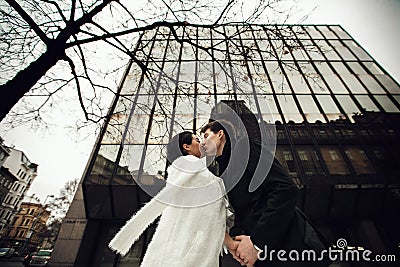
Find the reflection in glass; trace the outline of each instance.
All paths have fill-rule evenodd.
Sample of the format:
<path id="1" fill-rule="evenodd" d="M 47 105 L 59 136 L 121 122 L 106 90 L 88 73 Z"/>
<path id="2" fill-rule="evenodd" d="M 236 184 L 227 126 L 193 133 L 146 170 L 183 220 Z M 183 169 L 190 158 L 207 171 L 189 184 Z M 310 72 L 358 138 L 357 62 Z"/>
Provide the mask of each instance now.
<path id="1" fill-rule="evenodd" d="M 393 95 L 393 96 L 397 102 L 399 105 L 400 103 L 400 95 Z"/>
<path id="2" fill-rule="evenodd" d="M 321 153 L 326 164 L 330 174 L 337 174 L 342 175 L 349 174 L 349 171 L 339 151 L 336 147 L 321 147 Z"/>
<path id="3" fill-rule="evenodd" d="M 308 175 L 319 174 L 323 174 L 323 170 L 318 156 L 316 152 L 313 148 L 302 146 L 297 146 L 296 148 L 299 158 L 301 162 L 301 167 L 302 165 L 305 174 Z"/>
<path id="4" fill-rule="evenodd" d="M 101 145 L 93 166 L 87 180 L 85 180 L 85 183 L 95 184 L 108 185 L 110 182 L 112 174 L 114 170 L 115 162 L 120 145 Z"/>
<path id="5" fill-rule="evenodd" d="M 335 120 L 341 118 L 341 113 L 330 95 L 318 95 L 316 96 L 318 100 L 329 120 Z"/>
<path id="6" fill-rule="evenodd" d="M 324 76 L 325 80 L 328 84 L 332 92 L 336 94 L 337 93 L 348 93 L 347 89 L 345 88 L 343 84 L 337 76 L 336 74 L 332 74 L 332 75 L 327 74 L 325 75 Z"/>
<path id="7" fill-rule="evenodd" d="M 306 30 L 310 35 L 312 39 L 322 39 L 324 38 L 321 34 L 315 27 L 316 26 L 311 26 L 309 27 L 305 27 Z"/>
<path id="8" fill-rule="evenodd" d="M 378 74 L 374 76 L 378 78 L 378 79 L 383 85 L 386 90 L 390 93 L 395 94 L 399 94 L 400 92 L 400 87 L 392 78 L 387 75 L 379 74 Z"/>
<path id="9" fill-rule="evenodd" d="M 364 60 L 369 61 L 367 60 L 372 60 L 366 52 L 353 41 L 351 40 L 344 40 L 344 42 L 352 52 L 356 55 L 359 60 Z"/>
<path id="10" fill-rule="evenodd" d="M 332 65 L 336 71 L 339 75 L 348 74 L 350 74 L 350 72 L 344 64 L 343 62 L 331 62 Z"/>
<path id="11" fill-rule="evenodd" d="M 363 67 L 359 62 L 347 62 L 347 63 L 350 67 L 353 70 L 354 74 L 366 74 L 364 75 L 368 74 Z"/>
<path id="12" fill-rule="evenodd" d="M 282 165 L 289 173 L 290 176 L 294 178 L 298 176 L 297 173 L 296 166 L 290 147 L 286 146 L 278 146 L 276 152 L 276 157 Z"/>
<path id="13" fill-rule="evenodd" d="M 373 95 L 386 112 L 399 112 L 399 110 L 395 105 L 388 97 L 389 96 L 383 95 Z"/>
<path id="14" fill-rule="evenodd" d="M 368 75 L 359 75 L 359 76 L 361 80 L 371 93 L 385 93 L 381 86 L 380 86 L 372 76 L 367 74 Z"/>
<path id="15" fill-rule="evenodd" d="M 357 100 L 363 108 L 367 111 L 379 111 L 379 110 L 368 95 L 357 95 L 355 96 Z"/>
<path id="16" fill-rule="evenodd" d="M 331 30 L 335 32 L 339 37 L 341 39 L 351 39 L 351 38 L 340 26 L 332 25 L 333 26 L 329 26 Z"/>
<path id="17" fill-rule="evenodd" d="M 356 113 L 360 112 L 360 111 L 350 96 L 346 95 L 338 95 L 336 96 L 339 102 L 346 113 L 350 115 L 350 114 Z M 348 116 L 350 117 L 352 116 Z"/>
<path id="18" fill-rule="evenodd" d="M 337 53 L 339 53 L 343 60 L 356 60 L 356 59 L 353 55 L 347 48 L 348 47 L 343 46 L 343 44 L 339 41 L 334 41 L 332 40 L 328 42 L 336 49 Z"/>
<path id="19" fill-rule="evenodd" d="M 356 75 L 350 74 L 340 74 L 343 80 L 346 84 L 352 93 L 357 94 L 367 94 L 367 92 L 365 89 L 355 76 Z"/>
<path id="20" fill-rule="evenodd" d="M 375 172 L 364 150 L 354 147 L 349 147 L 345 148 L 345 153 L 347 157 L 350 161 L 357 175 L 358 174 L 368 174 L 375 173 Z"/>
<path id="21" fill-rule="evenodd" d="M 286 120 L 286 122 L 292 121 L 297 122 L 302 122 L 303 120 L 297 108 L 297 106 L 294 100 L 292 95 L 277 95 L 278 101 L 282 110 L 284 116 Z"/>
<path id="22" fill-rule="evenodd" d="M 318 28 L 318 30 L 324 35 L 326 39 L 337 39 L 337 37 L 335 35 L 327 26 L 320 25 L 316 27 Z"/>
<path id="23" fill-rule="evenodd" d="M 297 97 L 299 101 L 301 107 L 306 117 L 307 121 L 313 123 L 318 120 L 320 121 L 324 121 L 324 119 L 315 102 L 311 95 L 298 95 Z"/>
<path id="24" fill-rule="evenodd" d="M 319 40 L 315 42 L 317 43 L 316 44 L 321 47 L 320 48 L 322 52 L 328 60 L 340 60 L 340 58 L 334 50 L 333 47 L 331 47 L 327 41 L 323 40 Z"/>

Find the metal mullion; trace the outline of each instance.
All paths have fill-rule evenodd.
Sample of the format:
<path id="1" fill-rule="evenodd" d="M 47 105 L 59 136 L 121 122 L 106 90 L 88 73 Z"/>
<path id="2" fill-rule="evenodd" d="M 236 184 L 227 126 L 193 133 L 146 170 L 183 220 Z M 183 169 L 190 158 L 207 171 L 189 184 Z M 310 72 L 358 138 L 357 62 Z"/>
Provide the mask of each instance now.
<path id="1" fill-rule="evenodd" d="M 237 105 L 237 85 L 234 78 L 235 78 L 233 71 L 232 60 L 229 51 L 229 39 L 225 38 L 226 52 L 226 54 L 228 58 L 229 70 L 231 78 L 233 93 L 233 98 L 235 101 L 235 111 L 238 112 L 239 110 L 238 106 Z M 227 36 L 225 27 L 223 27 L 225 36 Z M 215 71 L 213 68 L 214 74 L 213 76 L 215 77 Z M 225 70 L 224 67 L 223 70 Z"/>
<path id="2" fill-rule="evenodd" d="M 198 82 L 198 55 L 199 31 L 198 27 L 196 27 L 196 40 L 195 59 L 195 73 L 194 92 L 194 102 L 193 121 L 193 133 L 196 133 L 197 127 L 197 104 L 198 98 L 197 100 Z"/>
<path id="3" fill-rule="evenodd" d="M 171 140 L 172 136 L 174 123 L 176 108 L 177 99 L 178 95 L 178 88 L 179 78 L 181 67 L 181 61 L 183 49 L 183 45 L 184 43 L 182 42 L 180 47 L 178 59 L 178 69 L 175 81 L 175 88 L 173 104 L 171 117 L 171 121 L 169 133 L 169 140 Z M 167 159 L 165 167 L 164 172 L 166 175 L 167 176 L 168 161 Z M 182 31 L 182 39 L 184 38 L 185 30 L 184 28 Z"/>
<path id="4" fill-rule="evenodd" d="M 363 61 L 360 60 L 352 50 L 348 48 L 348 47 L 343 41 L 336 33 L 335 31 L 332 31 L 337 38 L 338 36 L 338 40 L 345 47 L 349 50 L 352 55 L 357 59 L 357 61 L 366 72 L 373 77 L 373 78 L 382 88 L 390 97 L 389 98 L 394 102 L 395 102 L 396 107 L 400 109 L 400 105 L 398 105 L 391 95 L 381 83 L 362 63 Z M 359 102 L 357 100 L 345 82 L 344 82 L 342 77 L 338 75 L 338 76 L 342 83 L 348 91 L 352 99 L 356 104 L 359 109 L 362 110 L 363 108 Z M 332 47 L 341 59 L 341 63 L 342 63 L 353 73 L 353 70 L 347 65 L 347 61 L 343 59 L 342 55 L 336 51 L 336 50 L 332 45 Z M 356 74 L 354 74 L 356 78 L 366 90 L 370 96 L 374 95 Z M 384 111 L 383 107 L 382 107 L 378 101 L 373 98 L 370 99 L 377 105 L 377 107 L 382 111 Z M 332 67 L 330 62 L 328 60 L 328 64 L 334 72 L 337 75 L 337 71 Z M 376 61 L 371 61 L 374 62 Z"/>
<path id="5" fill-rule="evenodd" d="M 117 156 L 114 165 L 113 171 L 110 178 L 109 187 L 111 214 L 112 217 L 115 217 L 114 204 L 113 206 L 114 201 L 112 188 L 111 185 L 113 181 L 118 168 L 118 163 L 121 157 L 124 145 L 124 141 L 126 136 L 126 132 L 129 126 L 131 117 L 133 112 L 134 103 L 137 101 L 137 96 L 132 104 L 132 108 L 126 125 L 124 133 L 121 140 L 121 144 L 117 153 Z M 133 60 L 130 60 L 129 68 L 125 74 L 118 91 L 118 95 L 122 88 L 123 84 L 132 65 Z M 153 39 L 150 49 L 146 62 L 146 67 L 148 65 L 152 49 L 153 49 L 155 41 Z M 135 95 L 139 92 L 141 83 L 143 79 L 144 73 L 143 71 L 138 85 L 138 89 Z M 141 41 L 143 33 L 139 38 L 138 42 L 133 52 L 134 54 L 137 50 Z M 117 96 L 114 101 L 113 105 L 110 109 L 110 115 L 111 115 L 111 110 L 114 111 L 117 103 Z M 95 157 L 93 157 L 90 169 L 92 169 L 95 161 Z M 111 116 L 108 116 L 106 125 L 108 126 L 109 121 Z M 107 127 L 105 127 L 103 134 L 100 139 L 101 141 Z M 100 146 L 99 144 L 97 151 L 95 155 L 97 156 Z M 85 201 L 85 210 L 87 210 L 86 203 Z"/>
<path id="6" fill-rule="evenodd" d="M 309 131 L 313 145 L 314 148 L 317 155 L 320 159 L 323 159 L 322 155 L 319 149 L 317 140 L 314 133 L 312 126 L 311 128 L 311 123 L 309 123 L 305 116 L 304 112 L 300 109 L 304 116 L 306 126 Z M 299 72 L 302 76 L 306 82 L 307 85 L 311 93 L 311 96 L 321 113 L 324 114 L 323 110 L 316 98 L 316 97 L 307 79 L 304 78 L 304 74 L 301 69 L 296 59 L 293 55 L 291 51 L 290 52 L 291 54 L 297 67 Z M 305 52 L 310 62 L 312 61 L 312 60 L 309 54 L 296 34 L 291 27 L 290 30 L 293 34 L 300 45 Z M 324 161 L 320 160 L 322 168 L 325 174 L 326 174 L 330 173 Z M 301 27 L 304 32 L 309 33 L 302 27 Z M 300 108 L 301 108 L 300 103 L 297 103 Z M 298 102 L 297 98 L 296 96 L 295 101 Z"/>
<path id="7" fill-rule="evenodd" d="M 348 87 L 343 81 L 341 77 L 339 76 L 340 79 L 345 86 L 346 88 L 349 92 L 350 97 L 355 103 L 361 111 L 363 107 L 359 103 L 352 92 L 350 91 Z M 353 144 L 355 145 L 359 148 L 361 148 L 365 151 L 367 151 L 366 146 L 366 145 L 363 138 L 357 138 L 358 143 Z M 348 49 L 348 47 L 344 44 L 342 39 L 337 35 L 335 31 L 332 32 L 336 35 L 336 36 L 340 42 L 358 59 L 351 49 Z M 347 126 L 352 129 L 356 135 L 357 136 L 359 135 L 358 130 L 358 129 L 352 122 L 351 124 Z M 343 64 L 345 61 L 339 52 L 338 54 L 342 61 Z M 328 63 L 332 69 L 333 69 L 335 74 L 337 74 L 337 72 L 331 65 L 329 61 Z M 349 158 L 349 160 L 350 164 L 354 170 L 354 173 L 357 175 L 355 170 L 350 160 Z M 364 69 L 368 71 L 363 64 L 361 64 Z M 342 154 L 345 155 L 347 159 L 347 157 L 346 153 Z M 344 66 L 348 67 L 347 64 Z M 369 74 L 373 76 L 373 75 L 369 73 Z"/>
<path id="8" fill-rule="evenodd" d="M 339 56 L 341 59 L 343 63 L 350 71 L 360 83 L 364 88 L 367 92 L 371 99 L 374 103 L 380 110 L 381 112 L 385 112 L 383 108 L 378 101 L 374 98 L 372 93 L 369 89 L 347 64 L 347 61 L 344 61 L 341 55 L 335 51 Z M 356 62 L 360 64 L 363 69 L 366 70 L 365 66 L 360 62 L 362 62 L 352 50 L 344 43 L 342 39 L 338 38 L 338 41 L 342 43 L 344 47 L 346 47 L 350 52 L 357 60 Z M 357 45 L 362 48 L 367 55 L 374 61 L 371 62 L 375 62 L 374 59 L 356 42 Z M 375 81 L 377 81 L 380 86 L 382 84 L 372 75 Z M 387 91 L 382 85 L 382 87 L 387 94 Z M 350 39 L 350 40 L 355 42 L 355 40 L 354 39 Z M 338 37 L 334 31 L 333 31 L 336 36 Z M 367 69 L 367 73 L 369 73 L 368 71 Z"/>
<path id="9" fill-rule="evenodd" d="M 260 130 L 264 130 L 264 127 L 262 121 L 261 122 L 262 116 L 260 106 L 257 96 L 257 95 L 250 68 L 246 57 L 242 40 L 240 33 L 239 34 L 239 39 L 241 46 L 241 48 L 243 53 L 244 63 L 245 61 L 247 71 L 249 76 L 255 102 L 257 110 L 260 120 Z M 249 25 L 249 30 L 251 31 L 253 38 L 255 41 L 252 28 Z M 238 30 L 239 32 L 238 26 L 236 26 Z"/>
<path id="10" fill-rule="evenodd" d="M 164 68 L 165 60 L 169 45 L 170 41 L 171 33 L 171 31 L 168 36 L 167 43 L 164 53 L 163 57 L 163 61 L 159 75 L 158 74 L 157 87 L 155 91 L 154 89 L 154 102 L 150 113 L 149 122 L 146 132 L 144 147 L 142 153 L 139 167 L 138 176 L 138 180 L 140 179 L 143 173 L 143 168 L 148 145 L 148 141 L 152 124 L 154 113 L 157 104 L 158 92 L 158 91 L 160 87 L 160 82 L 162 75 L 163 70 Z"/>
<path id="11" fill-rule="evenodd" d="M 265 62 L 262 55 L 260 48 L 257 42 L 255 42 L 256 47 L 261 59 L 261 62 L 265 73 L 268 79 L 269 84 L 271 87 L 273 93 L 272 94 L 273 97 L 279 113 L 280 113 L 281 118 L 283 121 L 285 125 L 286 123 L 284 116 L 283 118 L 283 113 L 278 100 L 276 94 L 271 78 L 266 67 Z M 262 26 L 261 29 L 265 31 L 265 30 Z M 254 38 L 254 35 L 253 36 Z"/>
<path id="12" fill-rule="evenodd" d="M 340 153 L 346 164 L 349 170 L 351 175 L 354 176 L 356 175 L 355 169 L 353 167 L 350 160 L 347 157 L 347 156 L 344 151 L 343 144 L 340 139 L 333 130 L 333 134 L 337 142 Z M 347 115 L 330 88 L 330 86 L 326 83 L 325 79 L 323 79 L 327 86 L 327 87 L 331 94 L 331 96 L 335 103 L 339 108 L 339 109 L 348 119 Z M 326 62 L 330 62 L 322 52 L 319 46 L 316 48 L 320 51 Z M 322 34 L 318 28 L 315 29 L 323 36 L 325 41 L 327 41 L 326 37 Z M 328 122 L 328 126 L 331 130 L 332 129 L 332 125 Z M 316 45 L 313 39 L 311 39 L 314 44 L 315 45 Z M 320 74 L 318 69 L 316 67 L 317 72 Z M 323 78 L 323 75 L 321 75 L 321 78 Z M 329 66 L 332 68 L 330 65 Z"/>
<path id="13" fill-rule="evenodd" d="M 214 102 L 215 108 L 217 105 L 217 95 L 216 80 L 214 60 L 214 50 L 215 49 L 211 49 L 211 53 L 212 59 L 211 63 L 212 69 L 213 86 L 214 98 Z M 214 47 L 213 42 L 213 31 L 211 27 L 210 32 L 210 40 L 211 46 L 212 48 Z M 225 33 L 224 27 L 223 25 L 223 29 Z"/>
<path id="14" fill-rule="evenodd" d="M 349 122 L 350 120 L 347 114 L 342 107 L 340 103 L 337 99 L 330 86 L 326 81 L 323 75 L 322 76 L 318 68 L 314 65 L 313 65 L 318 74 L 321 78 L 327 87 L 330 93 L 330 95 L 342 114 L 345 115 L 346 118 Z M 318 50 L 321 54 L 323 57 L 325 61 L 331 69 L 331 70 L 335 70 L 334 69 L 331 65 L 329 60 L 327 59 L 325 55 L 321 50 L 319 46 L 315 43 L 314 39 L 311 39 L 312 43 L 316 46 Z M 335 49 L 328 42 L 329 39 L 326 39 L 326 38 L 320 31 L 316 26 L 316 30 L 323 36 L 325 42 L 330 45 L 330 46 L 339 56 L 342 60 L 342 58 L 339 53 L 337 53 Z M 334 73 L 336 72 L 334 71 L 333 71 Z M 328 122 L 330 121 L 328 120 L 327 120 Z"/>
<path id="15" fill-rule="evenodd" d="M 293 140 L 290 134 L 289 135 L 288 125 L 286 122 L 282 109 L 280 109 L 282 120 L 283 118 L 285 132 L 289 142 L 289 146 L 291 150 L 295 163 L 299 172 L 299 177 L 303 184 L 304 184 L 303 178 L 305 177 L 305 173 L 303 167 L 299 158 L 295 150 L 295 148 Z M 274 53 L 278 63 L 278 65 L 281 69 L 286 79 L 287 79 L 286 75 L 283 69 L 281 61 L 280 61 L 277 53 L 268 33 L 265 30 L 265 28 L 263 28 L 268 38 L 268 41 Z M 276 102 L 279 103 L 279 101 Z M 275 91 L 274 94 L 275 96 Z"/>
<path id="16" fill-rule="evenodd" d="M 115 163 L 119 162 L 125 145 L 125 141 L 126 137 L 131 121 L 137 102 L 139 96 L 142 83 L 143 83 L 146 70 L 145 69 L 142 73 L 141 77 L 138 84 L 138 89 L 136 93 L 135 92 L 135 97 L 133 101 L 132 102 L 130 114 L 129 114 L 126 126 L 125 127 L 124 132 L 122 136 L 121 144 L 119 148 L 115 162 Z M 147 67 L 150 61 L 151 57 L 151 52 L 153 49 L 155 44 L 155 40 L 153 40 L 150 49 L 145 65 Z M 116 164 L 113 171 L 112 175 L 111 184 L 113 180 L 118 168 L 118 164 Z M 156 33 L 157 35 L 158 30 L 158 28 Z"/>

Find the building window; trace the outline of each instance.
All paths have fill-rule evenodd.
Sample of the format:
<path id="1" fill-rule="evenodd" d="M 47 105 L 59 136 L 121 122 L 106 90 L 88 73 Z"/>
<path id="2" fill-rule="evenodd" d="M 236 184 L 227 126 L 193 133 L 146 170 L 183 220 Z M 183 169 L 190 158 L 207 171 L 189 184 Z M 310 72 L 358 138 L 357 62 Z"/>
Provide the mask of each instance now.
<path id="1" fill-rule="evenodd" d="M 349 171 L 347 166 L 342 157 L 337 149 L 330 147 L 321 147 L 321 152 L 323 159 L 325 162 L 330 174 L 338 174 L 342 175 L 349 174 Z"/>
<path id="2" fill-rule="evenodd" d="M 385 158 L 382 152 L 383 151 L 377 150 L 373 150 L 373 154 L 374 153 L 376 158 L 380 160 L 383 160 Z"/>
<path id="3" fill-rule="evenodd" d="M 329 154 L 331 158 L 331 160 L 335 161 L 340 160 L 340 158 L 336 150 L 329 150 Z"/>
<path id="4" fill-rule="evenodd" d="M 293 159 L 292 155 L 290 151 L 283 151 L 283 153 L 285 161 L 292 161 Z"/>
<path id="5" fill-rule="evenodd" d="M 310 159 L 308 159 L 306 151 L 302 150 L 299 150 L 298 152 L 300 160 L 304 161 L 308 161 Z"/>
<path id="6" fill-rule="evenodd" d="M 354 158 L 351 152 L 352 151 L 346 150 L 345 149 L 345 153 L 347 157 L 351 160 L 355 159 Z"/>

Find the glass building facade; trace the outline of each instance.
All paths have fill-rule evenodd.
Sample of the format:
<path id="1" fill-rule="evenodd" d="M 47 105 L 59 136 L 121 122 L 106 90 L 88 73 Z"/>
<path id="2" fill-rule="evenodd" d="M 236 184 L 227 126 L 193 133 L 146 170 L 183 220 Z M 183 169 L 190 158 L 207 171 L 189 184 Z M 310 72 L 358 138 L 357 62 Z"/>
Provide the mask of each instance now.
<path id="1" fill-rule="evenodd" d="M 130 62 L 109 112 L 109 116 L 99 137 L 82 179 L 80 189 L 67 217 L 55 248 L 54 265 L 67 263 L 78 266 L 138 266 L 154 230 L 153 224 L 125 257 L 116 256 L 107 246 L 108 242 L 129 217 L 165 184 L 166 163 L 165 146 L 171 136 L 184 130 L 198 131 L 210 118 L 211 111 L 220 101 L 243 113 L 251 111 L 261 124 L 274 125 L 275 154 L 301 190 L 298 206 L 309 216 L 332 243 L 344 237 L 350 246 L 368 249 L 376 253 L 399 254 L 400 244 L 400 172 L 397 165 L 400 161 L 400 86 L 340 25 L 262 25 L 230 24 L 212 27 L 208 26 L 162 27 L 142 34 L 133 53 L 141 63 Z M 72 252 L 68 259 L 58 251 L 62 247 Z M 363 263 L 347 263 L 341 266 L 364 266 Z M 224 262 L 223 266 L 234 266 Z"/>

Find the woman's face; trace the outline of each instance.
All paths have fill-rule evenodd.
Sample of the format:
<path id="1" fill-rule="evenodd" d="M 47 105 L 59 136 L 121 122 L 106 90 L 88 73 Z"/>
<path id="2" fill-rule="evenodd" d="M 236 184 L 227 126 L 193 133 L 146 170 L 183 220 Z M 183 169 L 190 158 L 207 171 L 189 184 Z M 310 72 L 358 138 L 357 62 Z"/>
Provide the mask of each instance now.
<path id="1" fill-rule="evenodd" d="M 192 135 L 192 142 L 190 145 L 184 144 L 184 148 L 188 153 L 189 154 L 197 157 L 200 158 L 202 157 L 202 154 L 200 148 L 200 142 L 199 138 L 195 135 Z"/>

